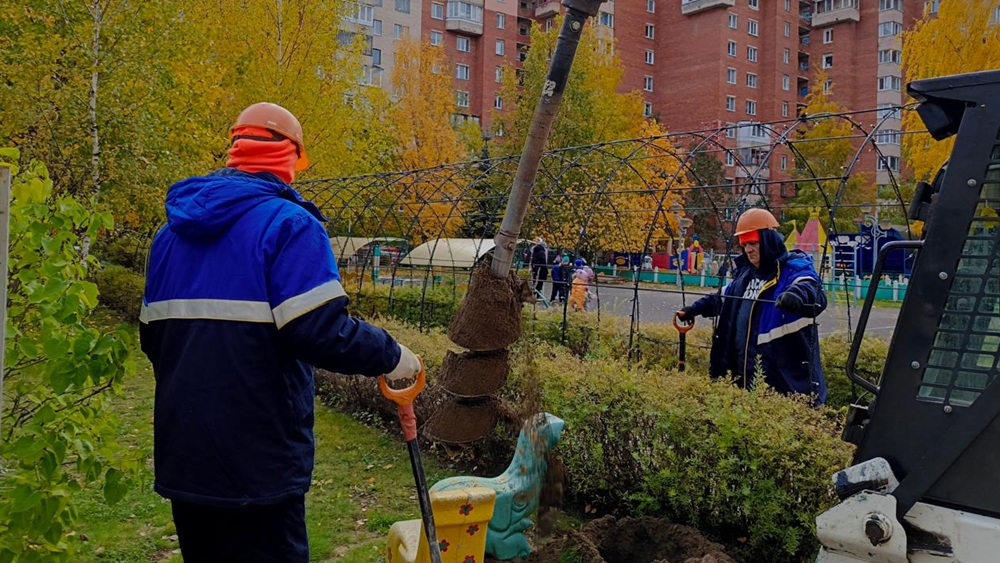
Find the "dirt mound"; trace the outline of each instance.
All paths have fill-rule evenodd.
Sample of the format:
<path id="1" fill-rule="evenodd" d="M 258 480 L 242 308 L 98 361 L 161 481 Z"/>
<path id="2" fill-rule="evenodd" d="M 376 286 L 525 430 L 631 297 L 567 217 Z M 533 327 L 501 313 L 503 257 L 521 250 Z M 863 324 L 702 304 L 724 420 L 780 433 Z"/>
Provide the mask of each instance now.
<path id="1" fill-rule="evenodd" d="M 439 385 L 447 391 L 459 397 L 482 397 L 490 395 L 500 390 L 506 382 L 509 369 L 509 353 L 505 350 L 494 352 L 468 352 L 457 354 L 449 350 L 446 354 L 442 365 Z"/>
<path id="2" fill-rule="evenodd" d="M 476 403 L 468 403 L 463 400 L 455 399 L 441 404 L 423 429 L 424 435 L 435 441 L 451 444 L 465 444 L 477 441 L 493 431 L 500 415 L 499 401 L 492 399 Z"/>
<path id="3" fill-rule="evenodd" d="M 589 523 L 579 531 L 574 531 L 548 543 L 536 552 L 518 563 L 563 563 L 570 561 L 577 563 L 736 563 L 733 559 L 725 554 L 722 546 L 708 540 L 697 531 L 690 527 L 673 524 L 668 521 L 649 517 L 616 519 L 610 515 Z"/>
<path id="4" fill-rule="evenodd" d="M 494 278 L 490 271 L 491 258 L 487 257 L 473 274 L 466 296 L 449 325 L 448 337 L 455 343 L 470 350 L 479 351 L 499 350 L 507 347 L 515 342 L 521 334 L 521 315 L 522 303 L 532 295 L 526 288 L 528 280 L 523 280 L 511 273 L 505 278 Z"/>

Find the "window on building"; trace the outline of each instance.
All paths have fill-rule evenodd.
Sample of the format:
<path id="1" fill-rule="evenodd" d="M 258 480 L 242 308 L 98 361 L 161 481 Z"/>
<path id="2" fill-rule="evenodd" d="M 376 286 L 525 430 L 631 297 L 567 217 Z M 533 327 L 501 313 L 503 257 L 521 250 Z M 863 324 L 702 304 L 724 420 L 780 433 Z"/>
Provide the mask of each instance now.
<path id="1" fill-rule="evenodd" d="M 726 124 L 725 134 L 726 138 L 736 138 L 736 130 L 737 128 L 735 124 L 731 123 Z"/>
<path id="2" fill-rule="evenodd" d="M 937 13 L 939 8 L 939 0 L 931 0 L 929 1 L 925 1 L 925 10 L 931 14 Z"/>
<path id="3" fill-rule="evenodd" d="M 499 66 L 495 67 L 495 82 L 500 83 L 503 81 L 503 67 Z"/>
<path id="4" fill-rule="evenodd" d="M 833 81 L 831 80 L 826 80 L 823 85 L 823 92 L 825 93 L 829 93 L 832 89 L 833 85 Z"/>
<path id="5" fill-rule="evenodd" d="M 788 112 L 789 106 L 788 102 L 782 102 L 782 106 L 781 113 L 782 117 L 788 117 Z"/>
<path id="6" fill-rule="evenodd" d="M 545 31 L 549 31 L 552 29 L 553 25 L 553 18 L 549 18 L 545 20 L 545 25 L 544 27 Z"/>
<path id="7" fill-rule="evenodd" d="M 747 50 L 747 60 L 751 62 L 757 62 L 758 58 L 758 49 L 750 45 Z"/>
<path id="8" fill-rule="evenodd" d="M 372 49 L 372 62 L 374 66 L 382 66 L 382 53 L 381 49 Z"/>
<path id="9" fill-rule="evenodd" d="M 599 25 L 614 28 L 614 18 L 613 14 L 606 12 L 601 12 L 599 19 Z"/>
<path id="10" fill-rule="evenodd" d="M 878 170 L 890 170 L 894 172 L 898 172 L 899 170 L 900 158 L 896 156 L 881 156 L 878 160 Z"/>
<path id="11" fill-rule="evenodd" d="M 783 64 L 788 65 L 790 61 L 790 49 L 786 48 L 783 51 Z"/>
<path id="12" fill-rule="evenodd" d="M 444 36 L 442 32 L 432 30 L 430 33 L 430 41 L 431 45 L 436 46 L 442 45 Z"/>
<path id="13" fill-rule="evenodd" d="M 857 8 L 858 0 L 816 0 L 815 5 L 816 13 L 824 13 L 846 8 Z"/>
<path id="14" fill-rule="evenodd" d="M 362 25 L 371 26 L 372 24 L 374 13 L 374 7 L 370 5 L 358 3 L 360 4 L 356 4 L 358 10 L 352 15 L 344 19 L 346 19 Z"/>
<path id="15" fill-rule="evenodd" d="M 497 29 L 505 29 L 506 18 L 506 14 L 502 13 L 496 13 L 496 25 Z"/>
<path id="16" fill-rule="evenodd" d="M 759 36 L 759 25 L 757 20 L 749 19 L 748 22 L 748 34 L 755 37 Z"/>
<path id="17" fill-rule="evenodd" d="M 644 78 L 644 84 L 643 88 L 645 91 L 652 92 L 653 88 L 654 77 L 647 74 Z"/>
<path id="18" fill-rule="evenodd" d="M 731 68 L 727 68 L 727 83 L 732 84 L 736 84 L 737 80 L 737 69 L 729 67 Z"/>
<path id="19" fill-rule="evenodd" d="M 752 116 L 756 115 L 757 111 L 757 105 L 755 101 L 751 100 L 746 100 L 746 113 Z"/>
<path id="20" fill-rule="evenodd" d="M 783 32 L 785 38 L 790 37 L 790 22 L 784 22 L 784 27 Z"/>
<path id="21" fill-rule="evenodd" d="M 726 96 L 726 110 L 730 112 L 736 112 L 736 96 Z"/>
<path id="22" fill-rule="evenodd" d="M 457 64 L 455 68 L 456 68 L 456 78 L 460 80 L 469 80 L 470 74 L 470 69 L 468 65 L 461 64 Z"/>
<path id="23" fill-rule="evenodd" d="M 783 75 L 782 78 L 782 88 L 785 92 L 790 90 L 790 76 L 788 75 Z"/>
<path id="24" fill-rule="evenodd" d="M 648 39 L 654 39 L 655 35 L 655 28 L 654 24 L 648 23 L 645 26 L 645 37 Z"/>
<path id="25" fill-rule="evenodd" d="M 879 11 L 887 11 L 892 10 L 901 11 L 901 0 L 879 0 Z"/>
<path id="26" fill-rule="evenodd" d="M 879 120 L 883 120 L 887 118 L 898 118 L 900 114 L 900 106 L 892 103 L 881 103 L 876 106 L 878 111 L 877 116 Z"/>
<path id="27" fill-rule="evenodd" d="M 395 10 L 399 12 L 406 13 L 410 13 L 411 4 L 410 0 L 395 0 Z"/>
<path id="28" fill-rule="evenodd" d="M 833 64 L 833 53 L 827 53 L 822 55 L 821 65 L 823 69 L 827 69 L 832 68 Z"/>
<path id="29" fill-rule="evenodd" d="M 646 8 L 648 13 L 655 13 L 655 0 L 647 0 L 646 4 Z"/>
<path id="30" fill-rule="evenodd" d="M 829 44 L 833 42 L 833 28 L 828 28 L 823 31 L 823 44 Z"/>
<path id="31" fill-rule="evenodd" d="M 757 88 L 758 80 L 757 74 L 752 73 L 747 73 L 746 79 L 746 83 L 747 87 L 752 88 Z"/>
<path id="32" fill-rule="evenodd" d="M 887 49 L 885 50 L 880 50 L 878 58 L 880 64 L 890 63 L 893 64 L 901 64 L 901 51 L 894 49 Z"/>
<path id="33" fill-rule="evenodd" d="M 501 39 L 495 40 L 495 55 L 501 56 L 505 55 L 505 41 Z"/>
<path id="34" fill-rule="evenodd" d="M 465 91 L 456 91 L 456 105 L 459 107 L 470 107 L 470 93 Z"/>
<path id="35" fill-rule="evenodd" d="M 643 111 L 643 117 L 649 118 L 653 116 L 653 105 L 648 102 L 644 102 Z"/>
<path id="36" fill-rule="evenodd" d="M 451 0 L 447 5 L 447 17 L 450 19 L 462 20 L 478 24 L 483 24 L 483 6 L 474 4 L 468 2 Z"/>
<path id="37" fill-rule="evenodd" d="M 879 37 L 883 37 L 892 36 L 898 35 L 902 31 L 902 27 L 901 23 L 897 22 L 884 22 L 879 24 Z"/>
<path id="38" fill-rule="evenodd" d="M 383 25 L 381 20 L 374 19 L 373 22 L 373 36 L 382 36 Z"/>
<path id="39" fill-rule="evenodd" d="M 735 165 L 735 158 L 732 152 L 727 151 L 725 155 L 725 164 L 727 167 L 731 167 Z"/>
<path id="40" fill-rule="evenodd" d="M 462 52 L 471 52 L 471 41 L 469 37 L 461 36 L 456 36 L 456 50 Z"/>
<path id="41" fill-rule="evenodd" d="M 654 51 L 652 50 L 647 49 L 645 52 L 645 63 L 649 65 L 653 65 L 654 64 L 655 56 Z"/>
<path id="42" fill-rule="evenodd" d="M 897 130 L 886 129 L 888 130 L 880 130 L 876 132 L 875 139 L 876 144 L 900 145 L 900 132 Z"/>
<path id="43" fill-rule="evenodd" d="M 736 41 L 729 40 L 727 47 L 727 54 L 730 56 L 735 57 L 737 52 L 737 45 Z"/>
<path id="44" fill-rule="evenodd" d="M 791 0 L 784 0 L 784 10 L 787 12 L 789 12 L 791 7 Z"/>
<path id="45" fill-rule="evenodd" d="M 780 160 L 780 169 L 782 170 L 786 170 L 787 168 L 787 155 L 781 155 Z"/>
<path id="46" fill-rule="evenodd" d="M 409 37 L 409 27 L 398 24 L 394 24 L 394 32 L 393 37 L 398 40 L 404 38 Z"/>
<path id="47" fill-rule="evenodd" d="M 502 98 L 498 92 L 494 97 L 494 109 L 498 110 L 502 110 L 503 108 L 503 103 Z"/>
<path id="48" fill-rule="evenodd" d="M 759 4 L 758 0 L 748 0 L 748 5 L 750 8 L 755 10 L 759 9 Z"/>
<path id="49" fill-rule="evenodd" d="M 901 91 L 901 78 L 896 76 L 883 76 L 878 78 L 878 91 Z"/>
<path id="50" fill-rule="evenodd" d="M 439 20 L 443 20 L 445 12 L 445 5 L 441 3 L 433 2 L 431 4 L 431 18 Z"/>
<path id="51" fill-rule="evenodd" d="M 729 28 L 734 29 L 738 29 L 738 15 L 734 13 L 728 13 L 728 24 Z"/>

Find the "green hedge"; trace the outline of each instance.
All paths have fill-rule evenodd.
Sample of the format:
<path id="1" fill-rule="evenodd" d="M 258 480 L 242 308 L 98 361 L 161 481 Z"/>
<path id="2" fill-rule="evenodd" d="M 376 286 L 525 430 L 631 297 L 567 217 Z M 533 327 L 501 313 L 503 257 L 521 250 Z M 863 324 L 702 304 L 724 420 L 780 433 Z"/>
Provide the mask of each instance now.
<path id="1" fill-rule="evenodd" d="M 100 303 L 122 314 L 124 318 L 132 322 L 138 322 L 140 312 L 145 281 L 143 276 L 128 268 L 113 264 L 105 264 L 101 269 L 96 271 L 94 275 L 98 287 Z"/>
<path id="2" fill-rule="evenodd" d="M 748 393 L 722 382 L 713 382 L 697 368 L 684 373 L 641 365 L 630 368 L 617 356 L 619 343 L 611 331 L 595 332 L 585 358 L 543 339 L 541 330 L 552 330 L 536 323 L 537 332 L 528 334 L 512 351 L 512 375 L 503 393 L 513 408 L 535 403 L 568 421 L 561 449 L 571 480 L 569 502 L 610 512 L 660 515 L 702 529 L 746 561 L 796 562 L 814 559 L 817 548 L 814 532 L 815 517 L 835 502 L 829 476 L 849 464 L 852 447 L 839 439 L 839 413 L 829 408 L 817 409 L 762 388 Z M 433 383 L 444 348 L 452 348 L 442 330 L 421 331 L 394 321 L 382 321 L 387 330 L 418 353 L 431 358 L 429 378 Z M 326 399 L 370 412 L 385 410 L 376 405 L 337 397 L 352 378 L 334 378 L 322 391 Z M 509 460 L 485 459 L 478 451 L 468 453 L 482 465 L 501 466 Z M 537 388 L 538 397 L 525 397 Z M 378 401 L 377 391 L 370 392 L 373 401 Z"/>

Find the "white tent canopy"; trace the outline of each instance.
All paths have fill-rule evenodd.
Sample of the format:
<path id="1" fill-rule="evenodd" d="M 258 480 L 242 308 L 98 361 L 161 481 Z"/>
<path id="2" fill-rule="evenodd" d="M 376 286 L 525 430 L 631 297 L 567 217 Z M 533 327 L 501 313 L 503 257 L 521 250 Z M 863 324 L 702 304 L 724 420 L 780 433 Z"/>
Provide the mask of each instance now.
<path id="1" fill-rule="evenodd" d="M 363 248 L 373 242 L 377 242 L 393 244 L 397 244 L 405 241 L 399 238 L 381 237 L 377 238 L 357 237 L 331 237 L 330 240 L 335 256 L 339 260 L 345 260 L 354 255 Z"/>
<path id="2" fill-rule="evenodd" d="M 441 238 L 427 241 L 411 250 L 399 263 L 403 266 L 417 267 L 424 266 L 462 268 L 473 268 L 483 256 L 490 252 L 495 246 L 495 242 L 491 239 L 475 239 Z"/>

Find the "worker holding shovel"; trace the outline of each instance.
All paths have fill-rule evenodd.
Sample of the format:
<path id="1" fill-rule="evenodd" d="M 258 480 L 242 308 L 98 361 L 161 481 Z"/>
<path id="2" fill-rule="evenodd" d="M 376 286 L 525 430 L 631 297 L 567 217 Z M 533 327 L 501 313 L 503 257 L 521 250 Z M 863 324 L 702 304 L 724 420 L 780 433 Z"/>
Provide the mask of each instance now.
<path id="1" fill-rule="evenodd" d="M 205 176 L 185 179 L 168 188 L 166 203 L 168 225 L 157 234 L 150 249 L 140 321 L 140 344 L 153 365 L 156 382 L 154 433 L 155 490 L 171 501 L 181 551 L 186 563 L 264 562 L 305 563 L 309 560 L 304 499 L 311 482 L 314 456 L 314 366 L 340 373 L 402 379 L 416 377 L 422 368 L 416 356 L 381 329 L 351 317 L 322 215 L 314 204 L 303 200 L 289 185 L 308 164 L 300 123 L 290 112 L 275 104 L 259 103 L 244 109 L 232 129 L 228 166 Z"/>

